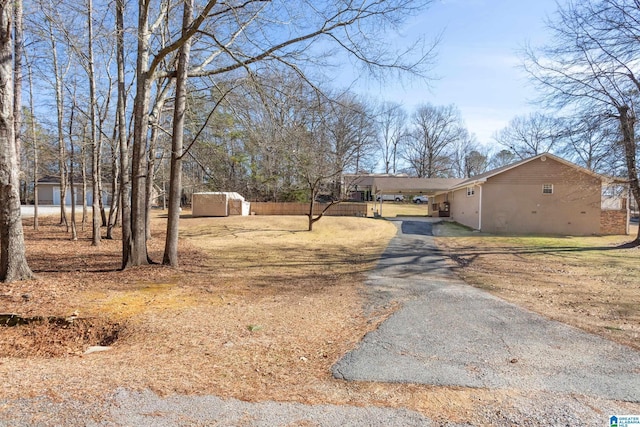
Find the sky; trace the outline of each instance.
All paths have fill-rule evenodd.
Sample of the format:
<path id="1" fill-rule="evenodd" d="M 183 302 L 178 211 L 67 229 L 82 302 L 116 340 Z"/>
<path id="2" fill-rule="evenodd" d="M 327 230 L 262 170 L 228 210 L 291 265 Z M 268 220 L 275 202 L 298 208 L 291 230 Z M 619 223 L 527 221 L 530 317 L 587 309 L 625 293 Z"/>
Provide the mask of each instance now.
<path id="1" fill-rule="evenodd" d="M 493 134 L 507 125 L 513 117 L 527 114 L 537 109 L 532 103 L 536 95 L 524 71 L 518 67 L 523 62 L 518 52 L 527 42 L 537 46 L 545 41 L 548 33 L 545 27 L 545 18 L 552 17 L 557 8 L 555 0 L 434 0 L 432 6 L 422 14 L 410 20 L 403 30 L 409 37 L 422 33 L 430 40 L 442 32 L 442 39 L 437 48 L 437 56 L 432 73 L 438 78 L 430 83 L 430 88 L 422 82 L 406 82 L 382 87 L 378 84 L 361 82 L 356 85 L 356 92 L 384 100 L 399 102 L 411 113 L 417 105 L 428 103 L 439 105 L 455 104 L 460 110 L 468 130 L 476 135 L 478 142 L 491 145 Z"/>

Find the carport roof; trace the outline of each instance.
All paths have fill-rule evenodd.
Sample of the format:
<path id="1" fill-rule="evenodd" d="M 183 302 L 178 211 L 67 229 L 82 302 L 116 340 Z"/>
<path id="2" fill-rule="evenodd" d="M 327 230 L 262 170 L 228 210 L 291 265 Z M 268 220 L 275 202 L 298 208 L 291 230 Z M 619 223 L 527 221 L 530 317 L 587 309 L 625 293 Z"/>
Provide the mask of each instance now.
<path id="1" fill-rule="evenodd" d="M 374 194 L 419 194 L 432 195 L 438 192 L 444 191 L 464 181 L 464 179 L 446 178 L 419 178 L 392 176 L 385 176 L 366 175 L 359 176 L 352 181 L 350 185 L 369 186 Z"/>

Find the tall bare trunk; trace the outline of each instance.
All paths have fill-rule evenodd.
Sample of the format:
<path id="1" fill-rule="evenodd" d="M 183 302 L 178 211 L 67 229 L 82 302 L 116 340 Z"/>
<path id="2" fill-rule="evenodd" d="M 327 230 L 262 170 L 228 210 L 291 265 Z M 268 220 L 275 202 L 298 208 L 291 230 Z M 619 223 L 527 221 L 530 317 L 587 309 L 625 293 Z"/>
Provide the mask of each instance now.
<path id="1" fill-rule="evenodd" d="M 158 144 L 159 130 L 159 123 L 162 119 L 162 112 L 164 108 L 166 100 L 169 94 L 169 90 L 171 86 L 171 79 L 166 79 L 157 85 L 157 93 L 156 97 L 151 115 L 153 117 L 151 125 L 151 132 L 149 141 L 148 171 L 146 207 L 147 205 L 146 220 L 147 238 L 151 239 L 151 211 L 154 179 L 157 168 L 156 163 L 156 149 Z M 163 209 L 166 209 L 165 203 L 163 203 Z M 162 168 L 162 159 L 159 164 Z M 163 200 L 165 200 L 165 196 L 163 193 Z"/>
<path id="2" fill-rule="evenodd" d="M 63 134 L 63 108 L 62 77 L 59 68 L 57 50 L 57 43 L 51 27 L 51 23 L 49 23 L 49 34 L 52 51 L 52 55 L 55 81 L 55 92 L 57 117 L 58 159 L 60 178 L 60 223 L 65 225 L 69 232 L 69 227 L 67 219 L 65 204 L 65 199 L 67 187 L 66 166 L 66 152 Z"/>
<path id="3" fill-rule="evenodd" d="M 88 54 L 89 93 L 90 97 L 90 124 L 91 128 L 90 133 L 91 140 L 92 166 L 92 191 L 93 195 L 92 206 L 92 246 L 99 246 L 101 238 L 100 232 L 101 218 L 100 201 L 101 197 L 100 180 L 100 144 L 99 146 L 96 130 L 96 110 L 97 106 L 94 69 L 93 46 L 93 15 L 92 10 L 93 4 L 92 0 L 87 0 Z"/>
<path id="4" fill-rule="evenodd" d="M 120 151 L 120 200 L 122 223 L 122 269 L 129 265 L 132 251 L 131 222 L 131 183 L 129 171 L 129 149 L 127 141 L 126 118 L 126 95 L 124 65 L 125 60 L 124 51 L 124 18 L 125 0 L 116 0 L 116 21 L 118 84 L 118 103 L 117 107 L 118 135 Z"/>
<path id="5" fill-rule="evenodd" d="M 133 147 L 131 175 L 131 249 L 129 265 L 145 265 L 150 263 L 147 251 L 146 228 L 146 187 L 147 171 L 146 151 L 148 123 L 148 113 L 150 85 L 149 77 L 145 70 L 148 56 L 148 48 L 145 42 L 139 41 L 142 46 L 138 56 L 136 97 L 134 103 L 134 124 Z M 148 39 L 148 34 L 142 30 L 139 39 Z"/>
<path id="6" fill-rule="evenodd" d="M 70 190 L 71 212 L 71 239 L 75 241 L 77 238 L 76 205 L 76 187 L 74 166 L 75 158 L 75 145 L 73 139 L 73 129 L 76 105 L 75 88 L 74 88 L 72 102 L 69 116 L 68 131 L 70 155 L 69 162 L 69 184 Z"/>
<path id="7" fill-rule="evenodd" d="M 174 110 L 172 144 L 170 179 L 169 207 L 165 247 L 163 261 L 164 265 L 178 266 L 178 229 L 180 213 L 180 205 L 182 189 L 182 160 L 184 140 L 184 126 L 186 106 L 186 90 L 190 49 L 191 43 L 188 39 L 180 49 L 177 70 L 175 103 Z M 183 35 L 191 24 L 193 9 L 193 0 L 185 0 L 183 14 Z"/>
<path id="8" fill-rule="evenodd" d="M 13 1 L 0 1 L 0 280 L 7 282 L 29 278 L 34 276 L 27 263 L 20 207 L 18 165 L 15 142 L 13 108 L 13 68 L 12 59 L 13 49 L 11 37 L 11 19 L 13 15 Z"/>
<path id="9" fill-rule="evenodd" d="M 74 173 L 75 173 L 74 168 L 75 155 L 73 138 L 72 137 L 73 115 L 74 106 L 72 106 L 69 127 L 70 156 L 69 169 L 70 196 L 71 204 L 71 240 L 77 241 L 78 237 L 77 234 L 76 211 L 76 189 Z"/>
<path id="10" fill-rule="evenodd" d="M 30 105 L 29 107 L 31 112 L 30 116 L 30 120 L 33 149 L 33 176 L 34 198 L 34 207 L 33 226 L 34 230 L 38 230 L 39 226 L 38 213 L 39 200 L 38 185 L 39 167 L 37 134 L 36 129 L 34 111 L 33 77 L 31 66 L 31 64 L 27 62 L 29 83 L 29 101 Z"/>
<path id="11" fill-rule="evenodd" d="M 22 0 L 14 0 L 14 68 L 14 116 L 15 141 L 18 165 L 18 171 L 21 167 L 20 160 L 22 133 L 22 65 L 23 39 L 23 13 Z"/>
<path id="12" fill-rule="evenodd" d="M 625 106 L 618 108 L 619 120 L 623 137 L 623 144 L 625 152 L 625 158 L 628 174 L 629 183 L 631 192 L 637 203 L 640 203 L 640 181 L 638 175 L 636 154 L 637 152 L 637 143 L 635 137 L 635 125 L 636 119 L 629 107 Z M 635 239 L 635 243 L 640 244 L 640 227 L 638 233 Z"/>
<path id="13" fill-rule="evenodd" d="M 120 172 L 118 160 L 116 153 L 117 148 L 119 144 L 112 142 L 117 140 L 118 136 L 118 122 L 119 120 L 116 116 L 116 125 L 114 126 L 111 147 L 111 167 L 112 171 L 111 176 L 111 186 L 112 190 L 111 195 L 111 204 L 106 225 L 107 226 L 106 237 L 108 239 L 113 239 L 113 230 L 116 223 L 118 210 L 120 205 L 119 198 L 120 190 L 118 185 L 120 178 Z"/>
<path id="14" fill-rule="evenodd" d="M 86 160 L 86 126 L 83 130 L 81 150 L 81 165 L 80 169 L 82 188 L 81 196 L 82 196 L 82 215 L 81 228 L 84 232 L 88 216 L 87 195 L 87 178 L 86 173 L 87 169 Z"/>

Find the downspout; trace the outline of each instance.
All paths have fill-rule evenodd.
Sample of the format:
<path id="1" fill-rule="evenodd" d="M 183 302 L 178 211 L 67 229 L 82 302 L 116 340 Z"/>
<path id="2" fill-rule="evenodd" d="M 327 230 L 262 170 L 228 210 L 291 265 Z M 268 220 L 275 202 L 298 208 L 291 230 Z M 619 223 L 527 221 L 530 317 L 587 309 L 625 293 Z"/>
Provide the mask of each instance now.
<path id="1" fill-rule="evenodd" d="M 483 186 L 481 185 L 479 185 L 479 203 L 478 216 L 479 214 L 478 221 L 478 231 L 481 231 L 482 225 L 482 190 Z"/>

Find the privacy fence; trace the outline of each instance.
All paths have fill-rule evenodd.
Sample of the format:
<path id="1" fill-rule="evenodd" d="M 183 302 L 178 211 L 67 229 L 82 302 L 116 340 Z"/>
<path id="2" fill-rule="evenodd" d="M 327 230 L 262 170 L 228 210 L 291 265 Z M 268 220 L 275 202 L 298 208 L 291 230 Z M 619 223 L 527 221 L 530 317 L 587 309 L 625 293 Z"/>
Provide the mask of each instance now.
<path id="1" fill-rule="evenodd" d="M 251 213 L 257 215 L 306 215 L 309 211 L 309 203 L 289 203 L 267 202 L 251 202 Z M 324 215 L 333 216 L 359 216 L 363 217 L 367 216 L 367 203 L 339 203 L 331 206 Z M 316 203 L 314 206 L 314 215 L 319 215 L 328 204 Z"/>

